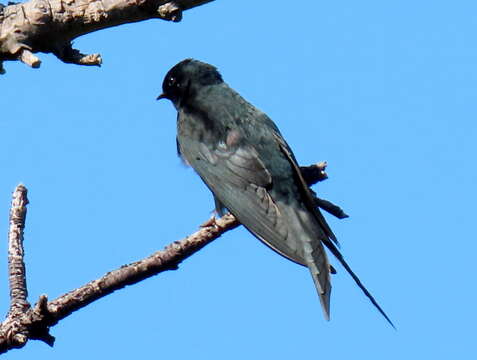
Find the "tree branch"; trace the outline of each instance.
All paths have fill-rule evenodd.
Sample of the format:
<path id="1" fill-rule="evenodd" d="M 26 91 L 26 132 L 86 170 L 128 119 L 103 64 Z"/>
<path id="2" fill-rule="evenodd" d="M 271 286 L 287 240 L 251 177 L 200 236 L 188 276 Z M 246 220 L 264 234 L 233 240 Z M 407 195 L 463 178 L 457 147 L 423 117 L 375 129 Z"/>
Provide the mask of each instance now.
<path id="1" fill-rule="evenodd" d="M 0 5 L 0 73 L 5 73 L 1 62 L 19 60 L 34 68 L 38 68 L 42 62 L 33 54 L 38 52 L 53 53 L 63 62 L 84 65 L 101 65 L 102 60 L 99 54 L 84 55 L 79 50 L 73 49 L 71 44 L 72 40 L 82 35 L 113 26 L 156 18 L 175 22 L 179 22 L 182 18 L 182 11 L 213 1 L 212 0 L 102 0 L 31 0 L 24 3 L 11 3 L 7 6 Z"/>
<path id="2" fill-rule="evenodd" d="M 30 306 L 27 300 L 27 289 L 24 259 L 23 236 L 23 232 L 25 225 L 26 215 L 27 211 L 26 206 L 28 204 L 27 193 L 27 189 L 21 184 L 15 188 L 12 197 L 12 201 L 9 219 L 10 225 L 8 237 L 8 266 L 9 276 L 10 298 L 11 302 L 10 305 L 9 314 L 14 315 L 20 313 L 24 313 Z"/>
<path id="3" fill-rule="evenodd" d="M 320 181 L 326 180 L 328 176 L 325 171 L 327 164 L 326 162 L 322 162 L 306 167 L 300 167 L 301 172 L 304 179 L 308 186 L 312 186 L 313 185 Z M 315 205 L 320 208 L 326 211 L 339 219 L 343 219 L 349 217 L 340 207 L 327 200 L 319 198 L 314 191 L 310 189 L 311 192 L 314 197 Z"/>
<path id="4" fill-rule="evenodd" d="M 226 232 L 235 228 L 240 225 L 233 215 L 227 214 L 199 230 L 190 236 L 166 246 L 164 250 L 157 252 L 142 260 L 126 265 L 63 295 L 49 302 L 46 295 L 42 295 L 35 306 L 22 313 L 10 314 L 0 325 L 0 354 L 6 352 L 11 349 L 23 347 L 29 339 L 41 340 L 52 346 L 55 339 L 49 333 L 49 328 L 75 311 L 81 309 L 94 301 L 112 293 L 117 290 L 168 270 L 175 270 L 181 262 Z"/>
<path id="5" fill-rule="evenodd" d="M 308 166 L 304 167 L 300 167 L 300 170 L 304 179 L 308 186 L 311 186 L 315 184 L 320 181 L 326 180 L 327 179 L 327 175 L 325 171 L 327 166 L 327 162 L 323 161 L 325 162 L 321 162 Z"/>
<path id="6" fill-rule="evenodd" d="M 174 242 L 160 251 L 156 252 L 148 257 L 107 273 L 103 276 L 65 294 L 49 302 L 46 295 L 42 295 L 32 309 L 27 300 L 27 290 L 25 278 L 25 266 L 23 260 L 23 231 L 25 223 L 27 198 L 27 189 L 21 184 L 14 190 L 10 216 L 9 249 L 10 295 L 11 299 L 10 310 L 6 318 L 0 325 L 0 354 L 15 348 L 23 347 L 29 339 L 40 340 L 53 347 L 55 339 L 49 332 L 50 328 L 69 315 L 95 301 L 129 285 L 136 283 L 165 271 L 178 269 L 178 265 L 184 260 L 226 232 L 235 228 L 241 224 L 229 213 L 218 219 L 212 219 L 203 224 L 197 232 L 179 241 Z M 306 182 L 310 185 L 327 178 L 325 171 L 326 163 L 320 163 L 307 167 L 301 167 Z"/>
<path id="7" fill-rule="evenodd" d="M 10 297 L 10 308 L 6 319 L 17 319 L 23 316 L 31 306 L 27 300 L 27 295 L 26 274 L 24 260 L 23 235 L 27 211 L 26 206 L 28 204 L 27 193 L 27 189 L 21 184 L 15 188 L 13 193 L 9 221 L 10 224 L 8 236 L 8 264 Z M 15 323 L 3 334 L 11 347 L 22 347 L 28 341 L 28 335 L 17 322 Z"/>

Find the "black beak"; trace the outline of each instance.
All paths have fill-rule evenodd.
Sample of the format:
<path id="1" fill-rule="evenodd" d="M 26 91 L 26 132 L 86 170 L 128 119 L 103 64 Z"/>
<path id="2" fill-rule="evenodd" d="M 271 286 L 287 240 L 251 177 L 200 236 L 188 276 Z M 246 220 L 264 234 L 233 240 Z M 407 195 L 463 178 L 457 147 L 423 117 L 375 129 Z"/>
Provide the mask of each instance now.
<path id="1" fill-rule="evenodd" d="M 167 99 L 168 99 L 168 96 L 165 94 L 163 93 L 157 97 L 156 100 Z"/>

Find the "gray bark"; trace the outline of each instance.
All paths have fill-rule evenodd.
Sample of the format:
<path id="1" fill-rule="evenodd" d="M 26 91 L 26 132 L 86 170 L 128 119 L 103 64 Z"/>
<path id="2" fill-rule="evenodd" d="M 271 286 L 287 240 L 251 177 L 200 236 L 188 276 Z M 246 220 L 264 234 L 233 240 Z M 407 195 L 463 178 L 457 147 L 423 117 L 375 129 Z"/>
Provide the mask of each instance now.
<path id="1" fill-rule="evenodd" d="M 3 67 L 3 61 L 20 61 L 34 68 L 38 68 L 41 63 L 40 59 L 34 54 L 39 52 L 55 54 L 62 62 L 81 65 L 100 66 L 102 61 L 100 54 L 83 54 L 78 50 L 72 48 L 72 40 L 82 35 L 106 28 L 128 23 L 136 22 L 155 18 L 177 22 L 181 20 L 183 11 L 212 1 L 214 0 L 177 0 L 173 1 L 155 0 L 33 0 L 26 2 L 0 7 L 0 74 L 6 73 Z"/>

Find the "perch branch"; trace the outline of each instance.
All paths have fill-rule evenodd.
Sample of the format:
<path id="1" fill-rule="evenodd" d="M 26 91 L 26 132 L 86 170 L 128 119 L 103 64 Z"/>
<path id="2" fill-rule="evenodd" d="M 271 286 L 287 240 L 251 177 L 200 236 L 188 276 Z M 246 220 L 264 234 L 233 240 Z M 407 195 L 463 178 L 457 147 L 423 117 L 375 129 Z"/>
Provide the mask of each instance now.
<path id="1" fill-rule="evenodd" d="M 16 249 L 13 257 L 9 247 L 9 263 L 16 264 L 10 267 L 12 309 L 7 317 L 0 325 L 0 354 L 14 348 L 23 347 L 29 339 L 40 340 L 52 346 L 55 339 L 49 332 L 50 328 L 69 315 L 95 301 L 129 285 L 134 284 L 165 271 L 177 269 L 181 262 L 226 232 L 235 228 L 240 225 L 233 215 L 227 214 L 220 218 L 204 223 L 197 232 L 179 241 L 174 242 L 161 250 L 142 260 L 126 265 L 63 295 L 49 302 L 46 295 L 41 295 L 34 307 L 30 307 L 27 301 L 27 291 L 25 279 L 25 268 L 23 262 L 23 251 L 22 242 L 27 200 L 26 196 L 27 190 L 23 185 L 19 185 L 14 193 L 10 218 L 11 224 L 9 239 L 16 239 L 11 246 Z M 326 163 L 320 163 L 311 166 L 301 168 L 303 172 L 307 172 L 306 181 L 310 184 L 327 179 L 325 171 Z"/>
<path id="2" fill-rule="evenodd" d="M 99 54 L 86 55 L 71 47 L 72 40 L 82 35 L 113 26 L 152 19 L 161 19 L 176 22 L 181 21 L 183 11 L 205 4 L 214 0 L 63 0 L 31 0 L 23 3 L 10 3 L 6 6 L 0 4 L 0 75 L 5 72 L 2 62 L 18 60 L 34 68 L 38 68 L 41 63 L 40 59 L 33 54 L 39 52 L 55 54 L 62 62 L 83 65 L 100 65 L 102 61 Z"/>
<path id="3" fill-rule="evenodd" d="M 128 285 L 134 284 L 142 280 L 168 270 L 175 270 L 181 262 L 226 232 L 240 225 L 232 215 L 227 214 L 210 225 L 202 228 L 186 238 L 168 245 L 164 250 L 157 252 L 142 260 L 130 264 L 108 273 L 99 279 L 90 282 L 49 302 L 46 295 L 42 295 L 36 305 L 25 312 L 14 317 L 8 316 L 6 320 L 0 324 L 0 354 L 14 348 L 24 346 L 29 338 L 41 340 L 50 345 L 54 344 L 54 337 L 49 334 L 49 328 L 75 311 L 84 307 L 92 302 Z M 21 343 L 13 342 L 12 338 L 18 335 L 22 339 Z"/>
<path id="4" fill-rule="evenodd" d="M 166 249 L 157 252 L 142 260 L 130 264 L 108 273 L 99 279 L 92 281 L 87 284 L 64 295 L 48 303 L 47 309 L 49 313 L 55 320 L 53 324 L 90 303 L 128 285 L 134 284 L 140 281 L 164 271 L 178 269 L 178 265 L 185 259 L 201 249 L 227 231 L 231 230 L 240 225 L 236 219 L 231 214 L 227 214 L 209 225 L 203 227 L 193 234 L 179 241 L 174 242 L 164 248 Z"/>

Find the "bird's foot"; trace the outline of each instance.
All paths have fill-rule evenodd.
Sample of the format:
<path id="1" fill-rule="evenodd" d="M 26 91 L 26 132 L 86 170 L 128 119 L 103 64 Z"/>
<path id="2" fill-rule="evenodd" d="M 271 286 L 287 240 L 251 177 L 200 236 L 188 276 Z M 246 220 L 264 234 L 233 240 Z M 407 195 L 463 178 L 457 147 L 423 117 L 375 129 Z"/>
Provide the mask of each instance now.
<path id="1" fill-rule="evenodd" d="M 216 221 L 216 217 L 214 213 L 209 219 L 200 225 L 201 228 L 209 227 L 213 226 L 217 226 Z"/>

